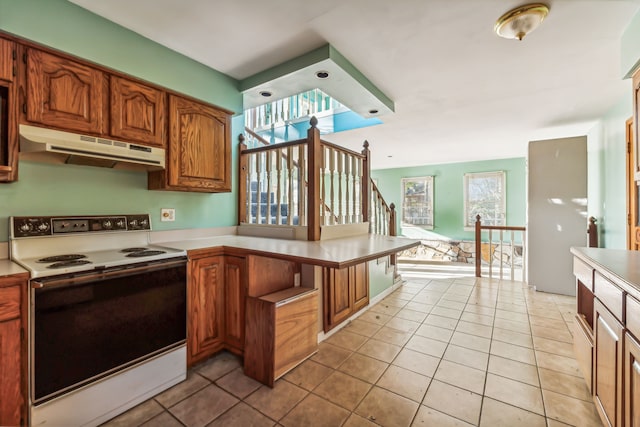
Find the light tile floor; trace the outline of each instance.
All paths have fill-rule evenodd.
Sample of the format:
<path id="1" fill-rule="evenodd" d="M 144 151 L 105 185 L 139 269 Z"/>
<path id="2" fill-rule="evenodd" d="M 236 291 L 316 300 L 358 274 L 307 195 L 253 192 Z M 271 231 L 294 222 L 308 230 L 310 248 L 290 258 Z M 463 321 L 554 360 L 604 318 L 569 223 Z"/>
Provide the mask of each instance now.
<path id="1" fill-rule="evenodd" d="M 190 426 L 375 426 L 547 426 L 602 426 L 573 355 L 571 329 L 575 298 L 536 292 L 519 282 L 423 274 L 409 274 L 404 285 L 320 344 L 318 353 L 281 379 L 270 389 L 243 375 L 240 360 L 228 353 L 223 353 L 190 370 L 186 381 L 108 422 L 105 426 Z"/>

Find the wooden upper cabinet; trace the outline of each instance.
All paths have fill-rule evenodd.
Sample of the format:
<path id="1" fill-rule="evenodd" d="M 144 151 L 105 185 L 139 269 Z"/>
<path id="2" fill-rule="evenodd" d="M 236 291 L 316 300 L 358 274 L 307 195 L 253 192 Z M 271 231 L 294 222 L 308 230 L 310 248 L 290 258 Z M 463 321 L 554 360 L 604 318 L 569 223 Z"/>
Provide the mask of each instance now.
<path id="1" fill-rule="evenodd" d="M 167 159 L 166 172 L 155 172 L 150 174 L 149 183 L 149 189 L 161 189 L 185 191 L 218 192 L 231 192 L 231 165 L 230 114 L 215 107 L 177 96 L 169 95 L 169 140 L 167 150 Z"/>
<path id="2" fill-rule="evenodd" d="M 30 48 L 27 51 L 27 62 L 26 77 L 27 81 L 26 96 L 26 119 L 30 122 L 38 123 L 42 125 L 88 133 L 103 134 L 106 128 L 105 124 L 107 101 L 106 95 L 107 77 L 103 72 L 84 64 Z"/>
<path id="3" fill-rule="evenodd" d="M 17 123 L 17 85 L 14 81 L 17 70 L 17 47 L 14 42 L 4 39 L 0 39 L 0 182 L 9 182 L 17 180 L 18 160 L 19 147 L 18 146 Z"/>
<path id="4" fill-rule="evenodd" d="M 130 142 L 137 142 L 147 145 L 165 147 L 165 122 L 166 95 L 163 91 L 113 75 L 110 79 L 110 115 L 111 123 L 110 134 L 116 139 L 120 139 Z"/>
<path id="5" fill-rule="evenodd" d="M 14 80 L 16 69 L 15 67 L 16 51 L 15 43 L 11 41 L 4 39 L 0 39 L 0 80 L 4 80 L 10 82 Z"/>

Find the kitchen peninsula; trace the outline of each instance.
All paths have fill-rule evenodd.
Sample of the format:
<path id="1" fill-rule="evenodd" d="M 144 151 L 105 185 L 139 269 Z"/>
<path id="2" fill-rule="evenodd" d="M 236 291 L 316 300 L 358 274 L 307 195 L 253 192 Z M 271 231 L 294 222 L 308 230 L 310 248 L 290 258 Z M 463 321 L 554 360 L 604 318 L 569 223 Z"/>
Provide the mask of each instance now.
<path id="1" fill-rule="evenodd" d="M 594 248 L 574 248 L 570 249 L 574 256 L 573 271 L 576 278 L 576 294 L 577 312 L 574 325 L 574 347 L 576 358 L 594 400 L 597 411 L 605 425 L 636 425 L 640 419 L 640 329 L 640 252 L 634 251 Z"/>

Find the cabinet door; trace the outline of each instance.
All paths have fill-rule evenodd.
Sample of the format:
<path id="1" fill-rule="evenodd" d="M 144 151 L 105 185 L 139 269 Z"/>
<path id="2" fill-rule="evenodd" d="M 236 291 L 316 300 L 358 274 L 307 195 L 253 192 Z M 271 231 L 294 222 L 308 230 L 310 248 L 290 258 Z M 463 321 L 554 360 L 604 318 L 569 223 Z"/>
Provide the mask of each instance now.
<path id="1" fill-rule="evenodd" d="M 119 138 L 131 142 L 138 142 L 143 144 L 161 147 L 165 147 L 165 93 L 161 91 L 120 77 L 112 76 L 110 80 L 110 104 L 111 134 L 115 139 Z"/>
<path id="2" fill-rule="evenodd" d="M 10 81 L 9 82 L 13 81 L 16 71 L 15 66 L 16 52 L 15 47 L 15 43 L 5 39 L 0 39 L 0 80 Z"/>
<path id="3" fill-rule="evenodd" d="M 369 289 L 368 268 L 368 264 L 365 262 L 352 267 L 353 273 L 353 283 L 354 293 L 353 312 L 355 313 L 369 304 Z"/>
<path id="4" fill-rule="evenodd" d="M 625 365 L 624 369 L 625 397 L 625 416 L 624 426 L 629 427 L 640 427 L 640 344 L 627 332 L 625 335 Z"/>
<path id="5" fill-rule="evenodd" d="M 352 292 L 353 288 L 350 284 L 351 269 L 347 268 L 337 269 L 325 268 L 325 287 L 324 328 L 326 332 L 346 319 L 352 314 L 353 302 Z"/>
<path id="6" fill-rule="evenodd" d="M 190 262 L 188 282 L 188 362 L 189 366 L 208 357 L 221 349 L 224 343 L 224 256 L 219 256 L 197 259 Z"/>
<path id="7" fill-rule="evenodd" d="M 225 256 L 225 297 L 226 301 L 225 314 L 225 321 L 226 329 L 225 338 L 226 344 L 230 346 L 238 352 L 242 352 L 244 347 L 245 327 L 245 316 L 246 278 L 246 273 L 245 258 L 233 256 Z"/>
<path id="8" fill-rule="evenodd" d="M 610 426 L 616 427 L 621 426 L 622 404 L 623 336 L 623 326 L 597 299 L 594 303 L 595 313 L 594 319 L 595 333 L 594 366 L 593 372 L 594 376 L 594 387 L 593 391 L 595 399 L 596 407 L 602 419 L 607 421 Z"/>
<path id="9" fill-rule="evenodd" d="M 15 319 L 10 321 L 0 322 L 0 425 L 7 426 L 20 425 L 22 401 L 21 386 L 21 358 L 20 319 Z"/>
<path id="10" fill-rule="evenodd" d="M 170 123 L 167 170 L 169 187 L 180 187 L 187 189 L 210 191 L 231 191 L 231 157 L 230 134 L 230 118 L 228 114 L 213 107 L 175 96 L 170 96 Z"/>
<path id="11" fill-rule="evenodd" d="M 107 84 L 106 76 L 100 71 L 91 67 L 70 60 L 33 49 L 27 49 L 27 60 L 26 117 L 28 121 L 63 129 L 68 130 L 98 134 L 104 133 L 107 101 L 105 88 Z"/>

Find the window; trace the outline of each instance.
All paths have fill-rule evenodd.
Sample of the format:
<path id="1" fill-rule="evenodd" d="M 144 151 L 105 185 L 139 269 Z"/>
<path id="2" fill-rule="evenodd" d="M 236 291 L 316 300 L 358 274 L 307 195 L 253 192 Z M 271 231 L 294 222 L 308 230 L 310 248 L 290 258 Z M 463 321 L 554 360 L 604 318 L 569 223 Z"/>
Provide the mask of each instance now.
<path id="1" fill-rule="evenodd" d="M 402 206 L 401 221 L 402 225 L 413 225 L 431 229 L 433 226 L 433 176 L 425 176 L 427 177 L 406 178 L 402 178 Z"/>
<path id="2" fill-rule="evenodd" d="M 465 228 L 470 228 L 475 227 L 476 216 L 480 214 L 483 225 L 489 225 L 502 226 L 506 225 L 506 195 L 505 184 L 506 174 L 502 171 L 495 172 L 469 173 L 464 175 L 464 208 Z"/>

